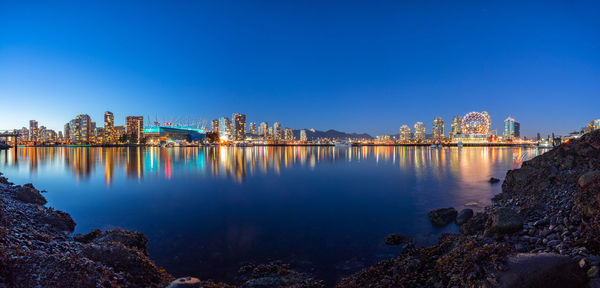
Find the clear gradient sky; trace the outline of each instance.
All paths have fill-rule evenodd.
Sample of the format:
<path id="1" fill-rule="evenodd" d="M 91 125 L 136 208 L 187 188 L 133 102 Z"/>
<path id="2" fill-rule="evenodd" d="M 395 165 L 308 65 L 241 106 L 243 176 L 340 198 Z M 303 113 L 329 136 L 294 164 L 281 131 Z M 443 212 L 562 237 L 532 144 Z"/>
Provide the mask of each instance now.
<path id="1" fill-rule="evenodd" d="M 522 135 L 534 137 L 536 132 L 565 134 L 600 116 L 600 2 L 460 1 L 357 1 L 38 1 L 0 1 L 0 130 L 28 126 L 28 120 L 35 119 L 49 128 L 58 130 L 77 114 L 87 113 L 101 126 L 103 111 L 114 111 L 117 124 L 122 124 L 126 115 L 158 115 L 160 119 L 182 116 L 211 119 L 237 112 L 245 113 L 249 122 L 278 121 L 285 127 L 327 129 L 374 134 L 396 134 L 401 125 L 424 121 L 429 133 L 433 116 L 443 116 L 448 129 L 452 115 L 484 110 L 491 114 L 494 128 L 501 134 L 502 122 L 509 115 L 521 122 Z"/>

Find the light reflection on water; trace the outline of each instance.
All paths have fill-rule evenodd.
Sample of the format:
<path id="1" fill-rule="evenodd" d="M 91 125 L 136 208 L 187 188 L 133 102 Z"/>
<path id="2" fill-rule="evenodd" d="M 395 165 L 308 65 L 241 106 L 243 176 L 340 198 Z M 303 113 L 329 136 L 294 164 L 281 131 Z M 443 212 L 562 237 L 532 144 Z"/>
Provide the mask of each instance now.
<path id="1" fill-rule="evenodd" d="M 399 249 L 383 245 L 383 238 L 389 233 L 404 233 L 413 235 L 419 243 L 432 243 L 440 232 L 456 232 L 456 225 L 435 229 L 425 216 L 430 209 L 452 206 L 460 209 L 468 206 L 477 210 L 490 203 L 491 196 L 500 192 L 500 185 L 490 185 L 487 181 L 491 176 L 503 179 L 507 170 L 519 167 L 523 161 L 540 154 L 537 149 L 513 148 L 454 148 L 432 149 L 425 147 L 260 147 L 148 148 L 101 148 L 79 147 L 24 148 L 0 151 L 0 170 L 16 184 L 31 182 L 40 189 L 48 190 L 49 205 L 71 213 L 77 224 L 77 232 L 86 232 L 93 228 L 108 228 L 119 227 L 143 231 L 150 239 L 150 251 L 153 258 L 176 276 L 194 275 L 228 281 L 243 261 L 281 259 L 306 269 L 314 269 L 320 277 L 333 281 L 339 276 L 350 273 L 346 268 L 369 264 L 397 253 Z"/>

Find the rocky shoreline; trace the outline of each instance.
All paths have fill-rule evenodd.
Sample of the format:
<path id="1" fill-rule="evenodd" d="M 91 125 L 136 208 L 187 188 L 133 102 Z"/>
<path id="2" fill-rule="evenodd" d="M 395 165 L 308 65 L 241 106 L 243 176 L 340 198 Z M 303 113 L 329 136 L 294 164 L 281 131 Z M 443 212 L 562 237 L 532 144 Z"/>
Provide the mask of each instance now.
<path id="1" fill-rule="evenodd" d="M 397 257 L 383 261 L 340 280 L 336 287 L 600 287 L 600 134 L 600 130 L 585 135 L 579 140 L 564 144 L 523 164 L 521 168 L 508 171 L 502 186 L 503 192 L 493 198 L 493 204 L 474 216 L 471 211 L 457 211 L 452 208 L 434 210 L 429 215 L 436 225 L 446 225 L 453 221 L 460 225 L 460 234 L 443 234 L 436 245 L 417 248 L 410 239 L 400 234 L 392 234 L 385 240 L 388 245 L 405 245 L 404 249 Z M 241 267 L 234 285 L 188 278 L 175 279 L 151 261 L 147 249 L 148 239 L 141 233 L 116 229 L 108 231 L 94 230 L 86 234 L 70 235 L 76 224 L 68 214 L 45 206 L 46 201 L 42 194 L 30 184 L 21 186 L 11 183 L 0 175 L 0 287 L 264 287 L 325 287 L 324 283 L 307 274 L 298 272 L 279 262 Z"/>

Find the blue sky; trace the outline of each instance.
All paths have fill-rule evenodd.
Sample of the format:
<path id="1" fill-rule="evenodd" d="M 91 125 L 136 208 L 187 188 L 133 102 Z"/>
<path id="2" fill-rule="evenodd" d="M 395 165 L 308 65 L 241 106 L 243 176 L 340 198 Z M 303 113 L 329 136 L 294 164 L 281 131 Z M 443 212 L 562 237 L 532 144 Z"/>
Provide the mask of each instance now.
<path id="1" fill-rule="evenodd" d="M 521 122 L 522 135 L 533 136 L 538 132 L 564 134 L 600 117 L 600 16 L 600 2 L 454 1 L 312 1 L 39 1 L 0 1 L 0 98 L 3 108 L 0 114 L 0 129 L 18 128 L 35 119 L 49 128 L 58 129 L 77 114 L 86 113 L 100 124 L 104 110 L 113 111 L 118 125 L 128 115 L 158 115 L 159 119 L 183 117 L 211 119 L 237 112 L 245 113 L 249 122 L 278 121 L 285 127 L 327 129 L 376 134 L 397 133 L 402 124 L 426 123 L 428 132 L 434 116 L 443 116 L 448 127 L 452 115 L 484 110 L 490 111 L 494 129 L 501 131 L 502 120 L 510 115 Z"/>

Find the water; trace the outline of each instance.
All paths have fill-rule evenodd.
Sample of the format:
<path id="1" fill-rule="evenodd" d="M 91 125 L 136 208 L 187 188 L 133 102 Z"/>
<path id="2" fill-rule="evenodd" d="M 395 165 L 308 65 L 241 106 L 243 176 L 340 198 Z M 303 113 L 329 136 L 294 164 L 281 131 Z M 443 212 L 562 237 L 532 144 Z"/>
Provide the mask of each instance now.
<path id="1" fill-rule="evenodd" d="M 21 184 L 32 182 L 38 189 L 49 191 L 45 194 L 50 206 L 69 212 L 77 223 L 76 232 L 83 233 L 95 228 L 110 229 L 117 227 L 140 231 L 148 236 L 150 256 L 175 276 L 194 275 L 204 279 L 231 280 L 242 263 L 249 261 L 261 263 L 270 260 L 283 260 L 299 270 L 311 272 L 330 283 L 360 268 L 397 254 L 399 248 L 385 246 L 384 239 L 388 233 L 401 233 L 411 235 L 422 245 L 434 243 L 441 232 L 457 232 L 454 223 L 444 228 L 434 228 L 429 221 L 426 213 L 433 208 L 448 207 L 482 209 L 501 188 L 500 184 L 490 185 L 487 181 L 491 176 L 503 179 L 507 169 L 519 168 L 521 162 L 539 154 L 536 149 L 514 148 L 453 148 L 433 149 L 426 147 L 304 147 L 120 148 L 57 147 L 53 148 L 18 148 L 16 155 L 14 150 L 0 151 L 0 170 L 13 182 Z"/>

